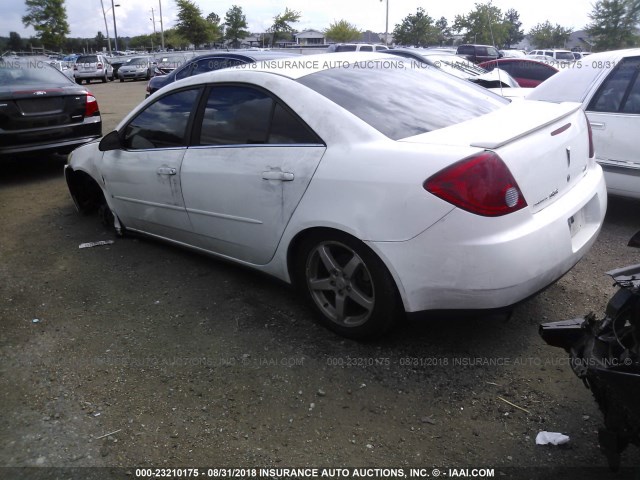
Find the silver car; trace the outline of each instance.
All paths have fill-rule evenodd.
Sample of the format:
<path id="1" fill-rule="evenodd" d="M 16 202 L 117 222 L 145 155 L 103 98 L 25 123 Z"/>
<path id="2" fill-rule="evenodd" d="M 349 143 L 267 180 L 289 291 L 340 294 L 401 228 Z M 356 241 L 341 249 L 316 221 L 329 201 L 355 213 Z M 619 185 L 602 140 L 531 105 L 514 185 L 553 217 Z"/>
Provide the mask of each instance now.
<path id="1" fill-rule="evenodd" d="M 118 69 L 118 77 L 121 83 L 128 79 L 134 80 L 143 79 L 149 80 L 154 75 L 155 61 L 153 57 L 147 56 L 142 57 L 134 57 L 129 60 Z"/>
<path id="2" fill-rule="evenodd" d="M 95 79 L 100 80 L 104 83 L 114 80 L 113 72 L 113 68 L 105 56 L 98 54 L 89 54 L 87 55 L 82 55 L 77 57 L 73 66 L 74 76 L 76 83 L 81 84 L 83 80 L 87 83 Z"/>

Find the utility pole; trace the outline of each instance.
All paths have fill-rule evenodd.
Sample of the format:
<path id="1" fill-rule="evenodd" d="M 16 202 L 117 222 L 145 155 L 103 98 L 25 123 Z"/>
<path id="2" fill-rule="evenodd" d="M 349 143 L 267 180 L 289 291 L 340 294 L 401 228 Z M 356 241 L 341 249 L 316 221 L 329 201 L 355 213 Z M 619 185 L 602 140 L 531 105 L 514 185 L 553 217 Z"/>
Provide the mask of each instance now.
<path id="1" fill-rule="evenodd" d="M 161 33 L 161 45 L 163 52 L 165 48 L 164 41 L 164 37 L 163 24 L 162 13 L 161 0 L 159 0 L 159 11 L 160 15 Z"/>
<path id="2" fill-rule="evenodd" d="M 102 9 L 105 26 L 106 34 L 107 39 L 109 56 L 112 56 L 111 45 L 109 35 L 108 27 L 106 18 L 106 14 L 104 8 L 103 0 L 100 0 L 101 2 Z"/>
<path id="3" fill-rule="evenodd" d="M 112 8 L 112 12 L 114 28 L 114 38 L 115 50 L 118 51 L 117 36 L 117 29 L 115 15 L 115 9 L 114 0 L 111 0 Z"/>

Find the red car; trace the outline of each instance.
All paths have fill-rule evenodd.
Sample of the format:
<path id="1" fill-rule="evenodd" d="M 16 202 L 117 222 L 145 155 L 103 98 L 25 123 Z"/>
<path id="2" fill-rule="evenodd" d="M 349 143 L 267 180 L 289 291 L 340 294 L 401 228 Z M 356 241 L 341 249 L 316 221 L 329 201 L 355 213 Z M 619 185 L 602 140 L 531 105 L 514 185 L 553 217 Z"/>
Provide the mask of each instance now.
<path id="1" fill-rule="evenodd" d="M 540 61 L 521 58 L 501 58 L 481 63 L 479 66 L 490 71 L 497 67 L 509 73 L 518 83 L 522 88 L 534 88 L 551 76 L 558 72 L 558 69 L 553 66 Z"/>

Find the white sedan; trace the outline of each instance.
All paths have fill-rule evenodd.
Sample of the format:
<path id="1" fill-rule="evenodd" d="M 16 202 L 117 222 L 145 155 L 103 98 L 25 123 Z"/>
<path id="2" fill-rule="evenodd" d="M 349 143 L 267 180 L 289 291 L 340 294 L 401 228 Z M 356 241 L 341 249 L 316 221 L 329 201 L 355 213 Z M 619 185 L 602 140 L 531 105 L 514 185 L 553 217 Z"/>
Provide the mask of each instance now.
<path id="1" fill-rule="evenodd" d="M 596 160 L 603 167 L 608 192 L 613 195 L 640 199 L 640 105 L 640 49 L 630 49 L 592 54 L 564 69 L 535 88 L 527 97 L 531 99 L 558 102 L 570 101 L 581 103 L 591 124 L 596 153 Z"/>
<path id="2" fill-rule="evenodd" d="M 141 233 L 246 265 L 299 286 L 326 326 L 345 336 L 359 338 L 383 333 L 405 312 L 444 309 L 490 309 L 511 306 L 555 282 L 584 256 L 596 239 L 606 211 L 607 197 L 601 168 L 594 160 L 586 118 L 579 105 L 521 101 L 512 103 L 480 87 L 424 65 L 414 68 L 404 59 L 380 53 L 333 53 L 258 63 L 199 75 L 176 82 L 141 103 L 106 137 L 72 152 L 65 173 L 70 191 L 79 210 L 101 209 L 120 231 Z"/>

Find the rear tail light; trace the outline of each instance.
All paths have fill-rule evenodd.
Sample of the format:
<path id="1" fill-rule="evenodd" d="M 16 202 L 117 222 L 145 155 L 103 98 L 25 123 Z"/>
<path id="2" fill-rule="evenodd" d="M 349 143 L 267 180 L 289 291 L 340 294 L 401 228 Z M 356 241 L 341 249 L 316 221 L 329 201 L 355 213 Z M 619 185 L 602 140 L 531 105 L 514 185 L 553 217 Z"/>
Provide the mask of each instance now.
<path id="1" fill-rule="evenodd" d="M 86 99 L 85 110 L 85 117 L 90 117 L 99 115 L 99 109 L 97 101 L 95 97 L 91 93 L 87 93 Z"/>
<path id="2" fill-rule="evenodd" d="M 426 190 L 444 200 L 460 208 L 475 214 L 490 217 L 502 216 L 524 208 L 527 204 L 520 189 L 508 168 L 497 154 L 486 151 L 462 160 L 440 171 L 425 181 L 423 185 Z"/>
<path id="3" fill-rule="evenodd" d="M 99 62 L 96 66 L 97 69 L 102 69 L 103 67 L 104 66 L 100 63 Z"/>
<path id="4" fill-rule="evenodd" d="M 595 154 L 594 144 L 593 141 L 593 137 L 592 128 L 589 120 L 585 112 L 585 116 L 587 124 L 588 133 L 589 151 L 589 158 L 593 158 Z"/>
<path id="5" fill-rule="evenodd" d="M 75 63 L 73 66 L 73 70 L 76 70 L 77 72 L 78 68 L 78 67 Z"/>

